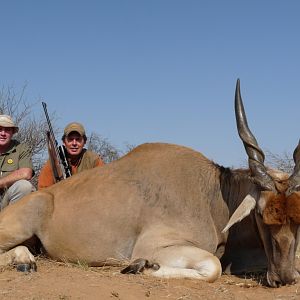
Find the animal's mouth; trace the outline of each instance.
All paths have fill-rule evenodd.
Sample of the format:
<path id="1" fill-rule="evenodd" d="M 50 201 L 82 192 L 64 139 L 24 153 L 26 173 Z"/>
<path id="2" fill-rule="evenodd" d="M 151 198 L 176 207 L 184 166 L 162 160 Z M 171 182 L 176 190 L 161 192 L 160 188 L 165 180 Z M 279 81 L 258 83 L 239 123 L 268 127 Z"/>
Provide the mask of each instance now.
<path id="1" fill-rule="evenodd" d="M 282 284 L 282 283 L 278 275 L 272 272 L 267 272 L 267 281 L 270 287 L 277 288 L 281 286 Z"/>
<path id="2" fill-rule="evenodd" d="M 297 280 L 297 278 L 299 275 L 298 272 L 296 270 L 295 273 L 288 276 L 287 274 L 284 276 L 279 276 L 277 273 L 268 271 L 267 274 L 267 281 L 270 287 L 277 288 L 286 285 L 291 285 L 296 284 Z M 296 272 L 298 275 L 298 276 L 296 276 Z"/>

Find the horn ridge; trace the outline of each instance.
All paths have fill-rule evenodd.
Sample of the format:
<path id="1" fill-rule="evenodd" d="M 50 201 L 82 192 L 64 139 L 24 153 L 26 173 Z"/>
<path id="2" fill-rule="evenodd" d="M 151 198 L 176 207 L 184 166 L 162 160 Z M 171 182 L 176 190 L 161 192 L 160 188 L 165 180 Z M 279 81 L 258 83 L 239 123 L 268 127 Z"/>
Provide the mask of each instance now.
<path id="1" fill-rule="evenodd" d="M 250 130 L 248 124 L 241 96 L 240 89 L 240 81 L 238 78 L 236 86 L 235 99 L 235 109 L 237 125 L 238 132 L 240 137 L 244 144 L 246 152 L 247 152 L 248 156 L 253 157 L 257 160 L 262 163 L 264 162 L 265 156 L 263 152 L 258 145 L 256 138 L 254 136 Z"/>
<path id="2" fill-rule="evenodd" d="M 300 190 L 300 139 L 298 143 L 298 144 L 293 153 L 293 159 L 295 163 L 295 166 L 293 172 L 289 178 L 289 187 L 286 193 L 288 195 L 289 195 L 294 192 Z"/>
<path id="3" fill-rule="evenodd" d="M 256 139 L 249 128 L 240 91 L 240 80 L 238 79 L 236 84 L 235 99 L 235 108 L 236 122 L 239 135 L 244 145 L 248 158 L 249 167 L 251 171 L 254 181 L 262 187 L 263 189 L 276 191 L 275 185 L 272 179 L 265 169 L 264 162 L 265 156 L 263 152 L 259 146 Z"/>

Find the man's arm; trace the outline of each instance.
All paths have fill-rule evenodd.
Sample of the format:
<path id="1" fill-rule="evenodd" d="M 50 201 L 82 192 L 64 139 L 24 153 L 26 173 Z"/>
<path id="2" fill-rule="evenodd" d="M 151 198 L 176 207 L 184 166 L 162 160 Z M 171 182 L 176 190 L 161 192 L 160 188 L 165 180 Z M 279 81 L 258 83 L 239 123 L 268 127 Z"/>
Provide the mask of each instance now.
<path id="1" fill-rule="evenodd" d="M 8 188 L 17 181 L 22 179 L 29 180 L 32 178 L 33 172 L 31 168 L 25 168 L 25 167 L 14 171 L 10 174 L 2 178 L 0 178 L 0 189 L 3 189 Z"/>

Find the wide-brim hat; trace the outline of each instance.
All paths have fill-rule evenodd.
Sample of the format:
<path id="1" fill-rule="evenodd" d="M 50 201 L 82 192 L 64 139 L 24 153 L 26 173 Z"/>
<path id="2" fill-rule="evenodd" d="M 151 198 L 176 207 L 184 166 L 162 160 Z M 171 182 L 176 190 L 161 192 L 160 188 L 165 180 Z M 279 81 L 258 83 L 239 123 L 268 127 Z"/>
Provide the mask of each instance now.
<path id="1" fill-rule="evenodd" d="M 64 136 L 68 136 L 71 132 L 75 132 L 79 133 L 82 137 L 85 137 L 86 135 L 85 130 L 82 124 L 81 124 L 77 122 L 73 122 L 69 124 L 65 127 L 64 132 Z"/>
<path id="2" fill-rule="evenodd" d="M 15 124 L 12 118 L 8 115 L 0 115 L 0 127 L 3 127 L 14 128 L 14 133 L 17 133 L 19 129 L 19 127 L 15 125 Z"/>

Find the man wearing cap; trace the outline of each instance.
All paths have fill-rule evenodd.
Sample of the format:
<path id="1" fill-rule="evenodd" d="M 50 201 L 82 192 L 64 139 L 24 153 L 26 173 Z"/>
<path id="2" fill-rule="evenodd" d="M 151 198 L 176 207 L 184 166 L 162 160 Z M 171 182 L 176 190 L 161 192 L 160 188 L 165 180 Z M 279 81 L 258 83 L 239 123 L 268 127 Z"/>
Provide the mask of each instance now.
<path id="1" fill-rule="evenodd" d="M 17 140 L 12 139 L 13 135 L 18 132 L 19 128 L 15 124 L 9 115 L 0 115 L 0 193 L 1 209 L 15 202 L 24 196 L 35 190 L 33 186 L 29 181 L 32 177 L 34 172 L 32 162 L 30 149 L 26 144 L 18 142 Z"/>
<path id="2" fill-rule="evenodd" d="M 87 139 L 85 131 L 83 125 L 77 122 L 72 122 L 65 127 L 64 132 L 62 139 L 64 145 L 66 149 L 66 153 L 67 159 L 71 168 L 72 175 L 79 173 L 84 170 L 90 169 L 104 164 L 99 155 L 91 151 L 84 148 Z M 55 182 L 50 160 L 48 160 L 41 170 L 38 180 L 38 189 L 45 188 L 54 184 Z"/>

